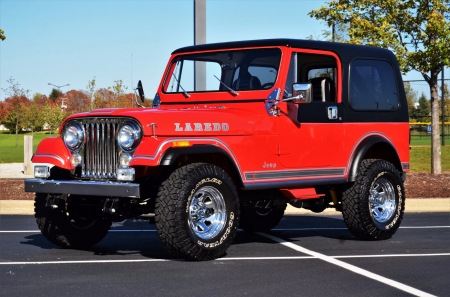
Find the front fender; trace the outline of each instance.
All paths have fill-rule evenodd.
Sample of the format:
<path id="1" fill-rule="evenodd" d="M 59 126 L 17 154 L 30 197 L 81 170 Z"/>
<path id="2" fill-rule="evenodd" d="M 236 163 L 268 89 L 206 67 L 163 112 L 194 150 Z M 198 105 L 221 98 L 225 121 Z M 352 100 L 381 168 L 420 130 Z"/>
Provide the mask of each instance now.
<path id="1" fill-rule="evenodd" d="M 60 137 L 51 138 L 47 138 L 41 141 L 38 146 L 35 153 L 32 158 L 32 163 L 49 163 L 54 165 L 58 167 L 70 170 L 73 168 L 70 162 L 70 153 L 66 147 L 63 141 Z"/>

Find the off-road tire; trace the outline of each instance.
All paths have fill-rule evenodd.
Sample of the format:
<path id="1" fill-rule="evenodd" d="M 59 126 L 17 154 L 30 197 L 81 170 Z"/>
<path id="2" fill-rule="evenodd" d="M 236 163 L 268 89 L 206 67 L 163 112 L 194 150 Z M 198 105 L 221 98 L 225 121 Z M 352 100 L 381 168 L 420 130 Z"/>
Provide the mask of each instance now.
<path id="1" fill-rule="evenodd" d="M 46 207 L 46 202 L 49 194 L 37 193 L 35 199 L 35 216 L 38 227 L 43 235 L 51 242 L 54 244 L 64 248 L 86 249 L 96 244 L 106 236 L 111 225 L 111 220 L 107 218 L 101 219 L 91 219 L 77 218 L 79 219 L 70 218 L 64 210 L 64 200 L 60 200 L 62 201 L 57 209 Z"/>
<path id="2" fill-rule="evenodd" d="M 234 239 L 239 221 L 239 199 L 234 185 L 231 179 L 224 170 L 215 165 L 203 163 L 192 163 L 174 170 L 166 180 L 161 184 L 155 204 L 155 223 L 160 240 L 172 254 L 190 260 L 202 261 L 214 259 L 223 255 Z M 211 208 L 206 208 L 206 204 Z"/>
<path id="3" fill-rule="evenodd" d="M 270 230 L 277 226 L 283 217 L 286 207 L 286 203 L 281 204 L 283 205 L 274 206 L 270 208 L 250 207 L 252 208 L 241 208 L 241 214 L 239 223 L 239 227 L 245 231 L 256 232 L 265 232 Z"/>
<path id="4" fill-rule="evenodd" d="M 400 226 L 403 217 L 405 202 L 405 194 L 403 182 L 400 173 L 394 165 L 388 161 L 376 159 L 368 159 L 362 161 L 358 175 L 354 184 L 343 193 L 342 200 L 342 211 L 344 220 L 350 232 L 359 239 L 368 240 L 383 240 L 391 238 Z"/>

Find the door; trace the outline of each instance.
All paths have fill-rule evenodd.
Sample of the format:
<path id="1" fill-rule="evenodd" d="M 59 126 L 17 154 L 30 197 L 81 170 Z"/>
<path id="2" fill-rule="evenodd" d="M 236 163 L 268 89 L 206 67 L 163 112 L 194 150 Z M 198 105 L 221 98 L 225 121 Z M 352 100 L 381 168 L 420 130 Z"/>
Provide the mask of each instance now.
<path id="1" fill-rule="evenodd" d="M 285 168 L 316 169 L 318 174 L 332 171 L 320 171 L 321 169 L 344 168 L 347 160 L 342 160 L 342 153 L 344 145 L 344 127 L 343 122 L 344 118 L 342 102 L 340 93 L 341 69 L 338 57 L 333 53 L 308 50 L 310 51 L 292 51 L 291 60 L 284 93 L 284 99 L 292 96 L 291 92 L 292 84 L 296 82 L 309 82 L 312 86 L 312 102 L 307 104 L 296 104 L 289 102 L 280 105 L 281 110 L 279 118 L 280 122 L 278 155 L 280 164 Z"/>

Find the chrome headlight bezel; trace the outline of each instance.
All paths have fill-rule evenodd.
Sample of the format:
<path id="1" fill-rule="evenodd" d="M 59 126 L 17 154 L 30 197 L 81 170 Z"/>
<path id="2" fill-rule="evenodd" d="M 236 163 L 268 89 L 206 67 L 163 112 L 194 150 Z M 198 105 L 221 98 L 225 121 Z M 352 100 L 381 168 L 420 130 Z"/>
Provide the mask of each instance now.
<path id="1" fill-rule="evenodd" d="M 80 124 L 74 121 L 65 124 L 62 135 L 63 140 L 66 146 L 69 150 L 74 151 L 78 150 L 84 142 L 85 137 L 85 133 L 84 130 Z"/>
<path id="2" fill-rule="evenodd" d="M 136 148 L 140 141 L 142 134 L 142 130 L 138 124 L 133 121 L 125 121 L 121 126 L 118 131 L 117 136 L 117 142 L 122 150 L 127 152 L 131 152 Z"/>

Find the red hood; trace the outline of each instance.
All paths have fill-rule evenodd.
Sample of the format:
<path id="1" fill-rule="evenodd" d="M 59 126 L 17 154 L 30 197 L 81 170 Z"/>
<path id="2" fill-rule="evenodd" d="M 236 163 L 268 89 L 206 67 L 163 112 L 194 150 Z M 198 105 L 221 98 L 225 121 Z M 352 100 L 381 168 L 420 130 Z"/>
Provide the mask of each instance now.
<path id="1" fill-rule="evenodd" d="M 156 123 L 156 136 L 185 136 L 228 135 L 249 135 L 253 134 L 253 126 L 255 122 L 261 119 L 256 112 L 245 110 L 229 108 L 177 109 L 144 109 L 140 108 L 126 109 L 118 109 L 109 108 L 107 109 L 100 109 L 89 112 L 71 115 L 68 119 L 87 117 L 130 117 L 138 120 L 144 130 L 144 135 L 153 135 L 153 127 L 149 124 Z"/>

